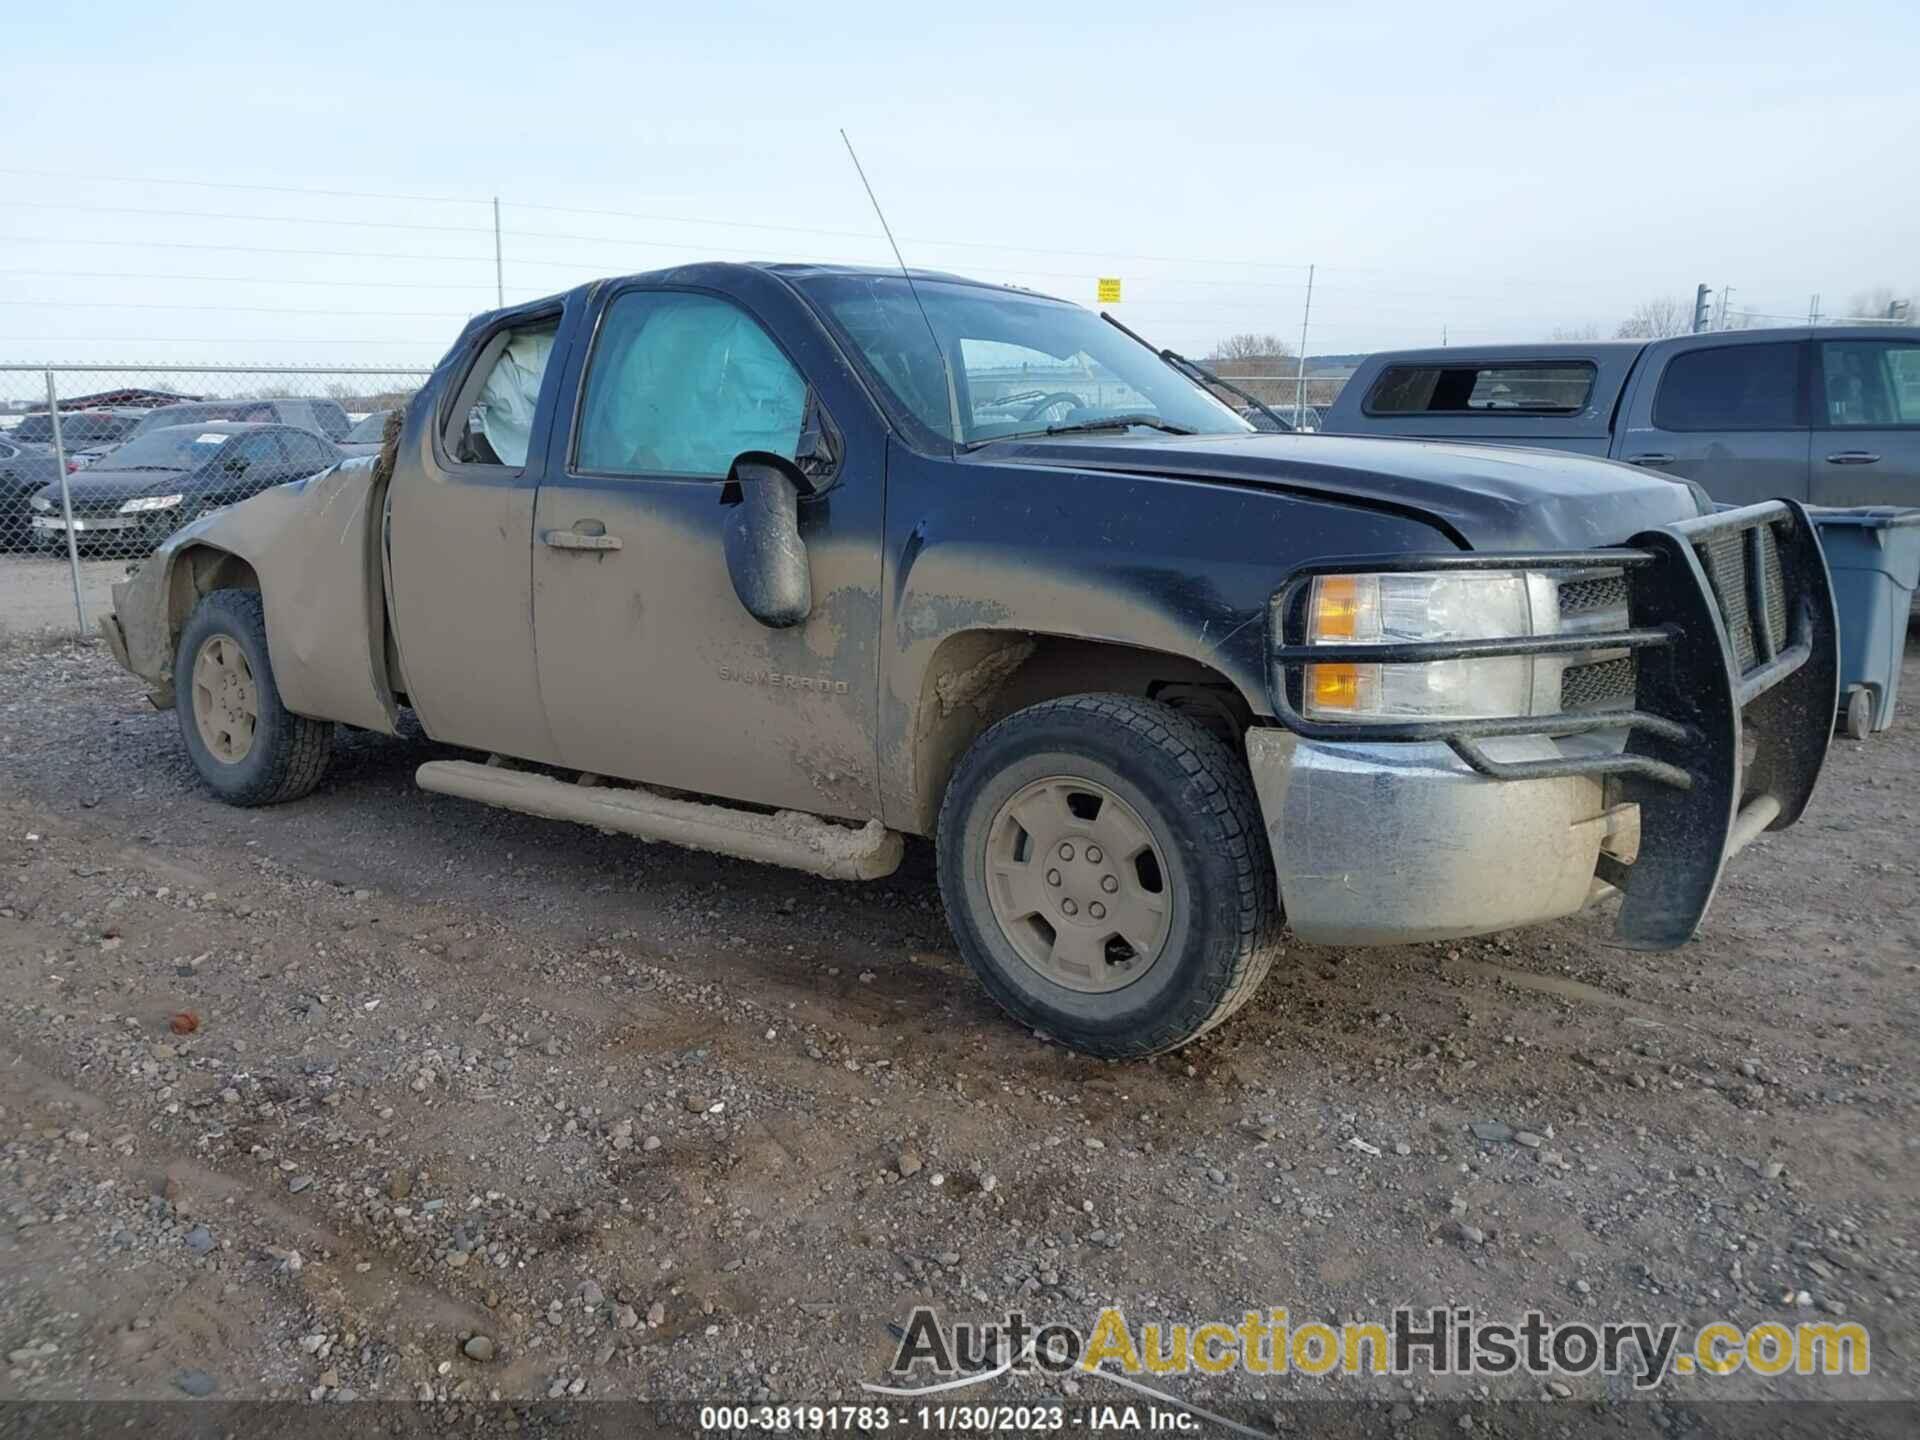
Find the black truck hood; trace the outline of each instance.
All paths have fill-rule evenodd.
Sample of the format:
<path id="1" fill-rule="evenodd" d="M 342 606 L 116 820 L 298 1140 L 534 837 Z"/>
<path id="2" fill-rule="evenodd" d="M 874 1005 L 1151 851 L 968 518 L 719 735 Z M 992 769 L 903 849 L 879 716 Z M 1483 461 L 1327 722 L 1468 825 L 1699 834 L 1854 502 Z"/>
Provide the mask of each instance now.
<path id="1" fill-rule="evenodd" d="M 1696 499 L 1687 485 L 1618 463 L 1547 450 L 1312 434 L 1235 434 L 1188 436 L 1066 437 L 998 442 L 971 453 L 980 460 L 1085 470 L 1109 470 L 1250 485 L 1326 497 L 1416 514 L 1440 525 L 1456 542 L 1475 550 L 1575 549 L 1619 543 L 1642 531 L 1698 514 Z"/>

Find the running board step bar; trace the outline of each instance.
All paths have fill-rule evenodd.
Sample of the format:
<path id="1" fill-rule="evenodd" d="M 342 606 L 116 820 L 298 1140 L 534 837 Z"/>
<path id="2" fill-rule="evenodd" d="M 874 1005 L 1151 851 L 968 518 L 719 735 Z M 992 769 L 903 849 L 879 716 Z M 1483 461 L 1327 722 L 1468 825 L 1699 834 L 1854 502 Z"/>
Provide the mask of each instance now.
<path id="1" fill-rule="evenodd" d="M 415 782 L 424 789 L 545 818 L 567 820 L 659 842 L 797 869 L 830 879 L 861 880 L 882 878 L 896 871 L 905 850 L 902 836 L 873 819 L 858 829 L 792 810 L 770 814 L 668 797 L 652 790 L 607 787 L 588 775 L 578 784 L 498 765 L 460 761 L 432 761 L 419 766 Z"/>

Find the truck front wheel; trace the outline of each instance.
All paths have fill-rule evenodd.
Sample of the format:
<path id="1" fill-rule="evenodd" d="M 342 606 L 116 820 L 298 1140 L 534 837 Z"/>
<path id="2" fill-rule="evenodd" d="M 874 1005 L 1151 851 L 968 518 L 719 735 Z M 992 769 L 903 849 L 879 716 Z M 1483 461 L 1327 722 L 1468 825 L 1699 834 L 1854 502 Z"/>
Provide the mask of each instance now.
<path id="1" fill-rule="evenodd" d="M 174 685 L 177 716 L 187 750 L 200 776 L 220 798 L 235 806 L 256 806 L 301 798 L 317 786 L 330 758 L 333 724 L 293 714 L 282 704 L 269 660 L 263 604 L 258 591 L 227 589 L 210 592 L 200 600 L 183 630 L 175 656 Z"/>
<path id="2" fill-rule="evenodd" d="M 1017 1019 L 1079 1050 L 1106 1057 L 1141 1057 L 1179 1046 L 1223 1021 L 1249 997 L 1272 963 L 1279 927 L 1275 880 L 1247 767 L 1221 740 L 1169 707 L 1126 695 L 1084 695 L 1040 703 L 988 728 L 965 754 L 949 785 L 938 826 L 939 876 L 947 912 L 961 950 L 995 1000 Z"/>

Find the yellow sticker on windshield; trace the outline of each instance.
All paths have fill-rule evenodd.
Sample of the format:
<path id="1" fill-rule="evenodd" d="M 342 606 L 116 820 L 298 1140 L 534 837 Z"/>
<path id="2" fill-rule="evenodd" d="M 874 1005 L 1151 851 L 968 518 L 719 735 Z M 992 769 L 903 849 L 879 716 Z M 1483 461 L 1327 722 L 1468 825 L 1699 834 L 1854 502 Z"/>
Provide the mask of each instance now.
<path id="1" fill-rule="evenodd" d="M 1119 277 L 1099 277 L 1097 281 L 1097 302 L 1103 304 L 1120 303 L 1122 299 L 1122 283 Z"/>

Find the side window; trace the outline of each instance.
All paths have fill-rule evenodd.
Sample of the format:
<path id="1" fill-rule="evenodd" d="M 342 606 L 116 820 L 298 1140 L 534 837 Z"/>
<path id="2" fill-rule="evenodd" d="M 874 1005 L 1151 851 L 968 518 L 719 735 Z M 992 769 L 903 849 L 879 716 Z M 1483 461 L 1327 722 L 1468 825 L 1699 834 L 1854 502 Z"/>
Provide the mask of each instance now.
<path id="1" fill-rule="evenodd" d="M 316 460 L 318 437 L 308 432 L 282 432 L 274 437 L 284 454 L 284 464 L 293 472 L 299 475 L 306 475 L 321 467 Z"/>
<path id="2" fill-rule="evenodd" d="M 1365 398 L 1363 410 L 1370 415 L 1499 413 L 1516 415 L 1577 413 L 1586 406 L 1597 376 L 1597 367 L 1589 361 L 1521 360 L 1484 365 L 1396 365 L 1385 368 Z"/>
<path id="3" fill-rule="evenodd" d="M 323 469 L 335 463 L 338 458 L 331 446 L 317 437 L 302 436 L 295 439 L 295 458 L 300 465 L 315 470 Z"/>
<path id="4" fill-rule="evenodd" d="M 1920 425 L 1920 343 L 1865 340 L 1822 342 L 1822 408 L 1820 423 L 1829 428 L 1876 427 Z"/>
<path id="5" fill-rule="evenodd" d="M 1652 414 L 1654 427 L 1670 431 L 1694 431 L 1804 428 L 1807 424 L 1803 400 L 1805 345 L 1799 341 L 1710 348 L 1683 352 L 1668 363 L 1660 381 Z"/>
<path id="6" fill-rule="evenodd" d="M 456 462 L 521 467 L 526 461 L 538 397 L 559 325 L 557 318 L 506 331 L 489 340 L 460 394 L 458 411 L 449 420 L 448 448 Z"/>
<path id="7" fill-rule="evenodd" d="M 589 364 L 574 467 L 583 472 L 623 475 L 653 474 L 724 477 L 738 453 L 754 449 L 795 458 L 809 397 L 807 383 L 760 326 L 736 306 L 714 297 L 685 293 L 635 291 L 616 297 L 604 316 Z"/>
<path id="8" fill-rule="evenodd" d="M 221 473 L 236 477 L 242 474 L 257 475 L 264 463 L 264 456 L 258 436 L 246 436 L 232 444 L 220 461 L 219 469 Z"/>

